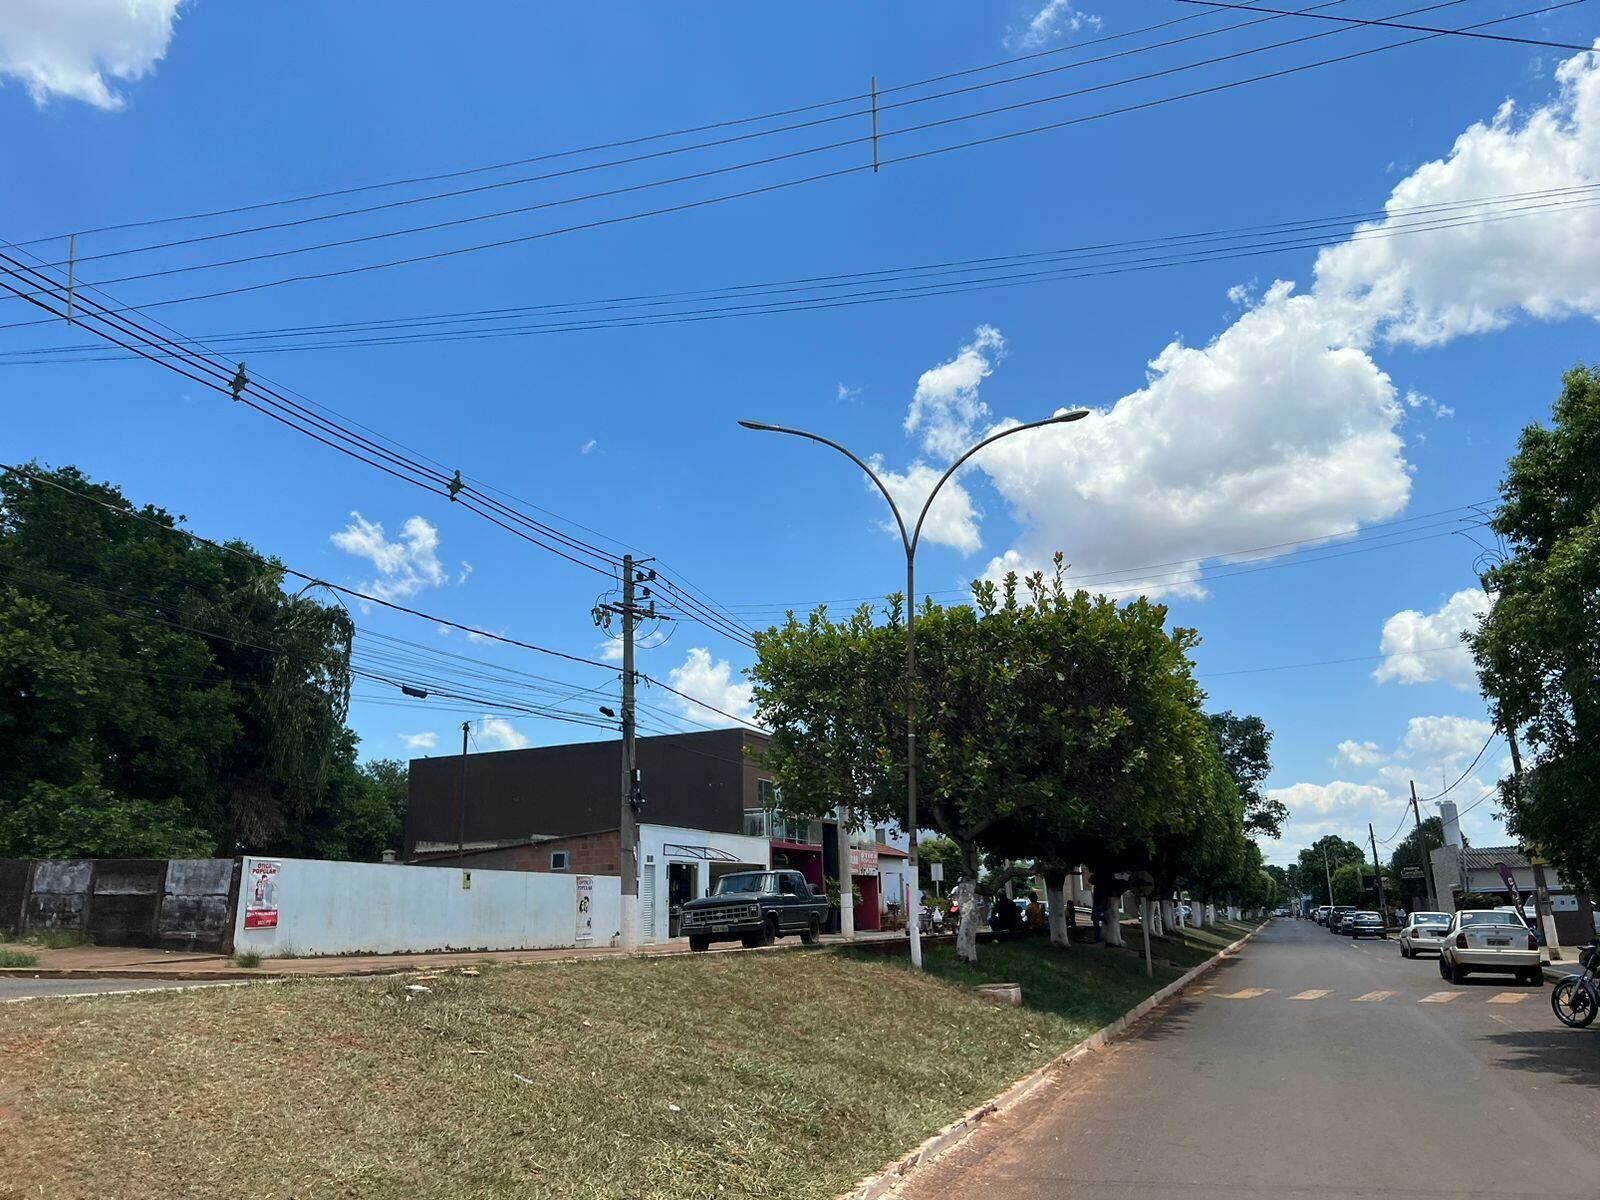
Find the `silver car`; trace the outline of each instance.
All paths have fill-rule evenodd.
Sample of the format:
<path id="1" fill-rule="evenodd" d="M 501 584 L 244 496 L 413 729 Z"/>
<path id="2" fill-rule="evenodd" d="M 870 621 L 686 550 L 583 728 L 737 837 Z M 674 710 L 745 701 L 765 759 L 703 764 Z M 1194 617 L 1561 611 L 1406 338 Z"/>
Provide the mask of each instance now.
<path id="1" fill-rule="evenodd" d="M 1515 911 L 1467 910 L 1456 913 L 1447 929 L 1440 956 L 1440 975 L 1453 983 L 1461 984 L 1470 972 L 1509 973 L 1528 984 L 1542 985 L 1543 977 L 1537 938 Z"/>

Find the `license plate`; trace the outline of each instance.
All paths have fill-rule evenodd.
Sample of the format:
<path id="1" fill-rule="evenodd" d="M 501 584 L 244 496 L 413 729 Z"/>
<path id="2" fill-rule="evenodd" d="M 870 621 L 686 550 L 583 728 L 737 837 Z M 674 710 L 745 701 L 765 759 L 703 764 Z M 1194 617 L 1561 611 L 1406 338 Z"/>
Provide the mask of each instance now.
<path id="1" fill-rule="evenodd" d="M 1510 946 L 1510 938 L 1488 938 L 1486 940 L 1488 945 L 1495 946 Z"/>
<path id="2" fill-rule="evenodd" d="M 711 926 L 711 932 L 714 933 L 719 934 L 728 932 L 729 926 L 725 924 L 721 925 L 715 925 Z"/>

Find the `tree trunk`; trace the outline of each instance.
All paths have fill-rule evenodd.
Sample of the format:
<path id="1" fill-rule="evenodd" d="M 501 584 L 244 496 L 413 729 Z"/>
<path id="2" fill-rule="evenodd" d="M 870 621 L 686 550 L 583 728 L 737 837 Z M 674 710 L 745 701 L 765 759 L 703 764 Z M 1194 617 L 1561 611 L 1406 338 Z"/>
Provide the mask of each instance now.
<path id="1" fill-rule="evenodd" d="M 1067 871 L 1060 867 L 1047 867 L 1043 872 L 1046 889 L 1046 901 L 1050 942 L 1055 946 L 1066 947 L 1071 946 L 1071 934 L 1066 923 L 1067 884 Z"/>
<path id="2" fill-rule="evenodd" d="M 1125 944 L 1122 936 L 1121 919 L 1121 894 L 1114 894 L 1106 897 L 1104 908 L 1103 937 L 1106 945 L 1121 947 Z"/>
<path id="3" fill-rule="evenodd" d="M 1161 901 L 1161 913 L 1164 925 L 1169 932 L 1174 932 L 1181 928 L 1181 921 L 1175 901 L 1169 897 Z"/>
<path id="4" fill-rule="evenodd" d="M 1195 928 L 1202 929 L 1206 926 L 1206 905 L 1204 899 L 1197 895 L 1192 895 L 1190 903 L 1191 907 L 1191 921 Z"/>
<path id="5" fill-rule="evenodd" d="M 962 846 L 963 856 L 963 878 L 959 888 L 960 916 L 956 942 L 956 952 L 958 960 L 969 963 L 977 963 L 976 940 L 979 927 L 977 908 L 977 896 L 978 854 L 976 843 L 967 843 Z"/>

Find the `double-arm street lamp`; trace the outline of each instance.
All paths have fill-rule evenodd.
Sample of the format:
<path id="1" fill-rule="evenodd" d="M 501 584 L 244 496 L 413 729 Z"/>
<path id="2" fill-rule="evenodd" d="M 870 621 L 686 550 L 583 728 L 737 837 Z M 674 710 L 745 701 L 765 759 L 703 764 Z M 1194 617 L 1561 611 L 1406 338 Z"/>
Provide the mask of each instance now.
<path id="1" fill-rule="evenodd" d="M 988 436 L 960 455 L 938 480 L 925 501 L 909 534 L 902 513 L 882 479 L 864 460 L 837 442 L 807 431 L 751 421 L 738 422 L 745 429 L 786 434 L 806 439 L 829 447 L 844 455 L 864 471 L 886 500 L 897 523 L 906 558 L 906 672 L 907 800 L 908 870 L 910 893 L 906 898 L 911 960 L 914 968 L 922 968 L 922 956 L 919 923 L 919 883 L 917 849 L 916 683 L 914 561 L 924 521 L 942 487 L 966 461 L 980 450 L 1002 438 L 1033 429 L 1076 421 L 1088 415 L 1087 410 L 1073 410 L 1039 421 L 1012 426 Z M 841 862 L 841 904 L 850 896 L 847 884 L 848 864 Z"/>

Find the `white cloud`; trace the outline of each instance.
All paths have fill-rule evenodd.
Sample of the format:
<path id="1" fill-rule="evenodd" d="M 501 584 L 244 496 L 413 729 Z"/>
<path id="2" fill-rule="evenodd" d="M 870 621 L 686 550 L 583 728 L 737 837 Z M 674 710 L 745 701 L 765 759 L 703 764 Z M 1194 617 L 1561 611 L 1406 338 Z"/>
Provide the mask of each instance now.
<path id="1" fill-rule="evenodd" d="M 437 747 L 439 738 L 436 732 L 424 732 L 415 734 L 400 734 L 400 739 L 409 750 L 431 750 Z"/>
<path id="2" fill-rule="evenodd" d="M 1494 729 L 1492 723 L 1481 719 L 1455 716 L 1427 716 L 1410 718 L 1399 752 L 1409 759 L 1421 760 L 1434 767 L 1460 768 L 1480 751 Z"/>
<path id="3" fill-rule="evenodd" d="M 506 719 L 498 717 L 485 716 L 476 723 L 480 741 L 492 749 L 512 750 L 526 747 L 529 743 L 529 738 Z"/>
<path id="4" fill-rule="evenodd" d="M 75 99 L 105 110 L 121 109 L 126 100 L 111 88 L 111 81 L 134 82 L 149 74 L 166 53 L 182 0 L 7 0 L 0 8 L 0 74 L 21 80 L 35 103 L 42 105 L 54 96 Z"/>
<path id="5" fill-rule="evenodd" d="M 975 552 L 981 545 L 975 506 L 970 494 L 957 478 L 952 478 L 941 490 L 923 525 L 922 536 L 924 540 L 952 546 L 965 554 Z M 875 457 L 873 467 L 894 499 L 907 525 L 908 535 L 913 531 L 918 514 L 944 470 L 919 461 L 902 473 L 886 470 Z M 884 528 L 898 537 L 898 528 L 891 520 L 884 523 Z M 865 486 L 873 488 L 869 480 Z"/>
<path id="6" fill-rule="evenodd" d="M 1414 410 L 1424 410 L 1430 413 L 1437 419 L 1449 419 L 1455 417 L 1455 409 L 1414 388 L 1409 388 L 1405 394 L 1404 401 L 1407 408 Z"/>
<path id="7" fill-rule="evenodd" d="M 361 589 L 386 600 L 409 597 L 426 588 L 443 586 L 449 578 L 438 557 L 439 536 L 437 529 L 421 516 L 413 516 L 404 523 L 399 540 L 391 541 L 386 537 L 382 524 L 366 520 L 359 512 L 352 512 L 352 524 L 331 536 L 331 541 L 339 549 L 370 562 L 379 573 L 380 578 L 362 585 Z"/>
<path id="8" fill-rule="evenodd" d="M 659 628 L 648 633 L 636 635 L 635 642 L 636 652 L 655 648 L 665 643 L 671 635 L 663 628 Z M 623 644 L 620 636 L 616 636 L 599 643 L 597 649 L 600 656 L 604 661 L 621 663 L 623 656 Z"/>
<path id="9" fill-rule="evenodd" d="M 1251 306 L 1254 302 L 1256 291 L 1255 281 L 1247 283 L 1242 283 L 1231 286 L 1226 293 L 1228 301 L 1237 306 L 1246 307 Z"/>
<path id="10" fill-rule="evenodd" d="M 1340 743 L 1332 761 L 1335 766 L 1343 768 L 1366 768 L 1380 765 L 1387 761 L 1388 756 L 1375 741 L 1357 742 L 1352 739 Z"/>
<path id="11" fill-rule="evenodd" d="M 1000 331 L 989 325 L 981 325 L 974 332 L 973 340 L 960 348 L 955 357 L 926 371 L 920 376 L 904 425 L 907 434 L 921 431 L 925 451 L 951 461 L 971 445 L 978 427 L 989 415 L 989 408 L 980 400 L 979 387 L 1005 353 L 1005 340 Z"/>
<path id="12" fill-rule="evenodd" d="M 1392 804 L 1392 798 L 1379 786 L 1337 780 L 1326 784 L 1297 783 L 1286 787 L 1269 789 L 1269 796 L 1285 803 L 1293 814 L 1312 813 L 1325 816 L 1345 812 L 1362 812 Z"/>
<path id="13" fill-rule="evenodd" d="M 579 454 L 586 456 L 592 454 L 598 445 L 597 439 L 590 438 L 579 446 Z"/>
<path id="14" fill-rule="evenodd" d="M 1108 591 L 1201 594 L 1199 566 L 1249 547 L 1336 537 L 1343 530 L 1391 517 L 1410 500 L 1410 476 L 1401 435 L 1407 405 L 1372 353 L 1389 345 L 1435 346 L 1461 335 L 1493 331 L 1518 318 L 1600 317 L 1600 208 L 1580 198 L 1462 210 L 1492 219 L 1438 223 L 1426 233 L 1393 236 L 1419 220 L 1415 206 L 1459 205 L 1489 196 L 1600 186 L 1600 55 L 1579 54 L 1558 68 L 1559 95 L 1524 115 L 1509 105 L 1459 136 L 1446 158 L 1419 166 L 1393 188 L 1384 220 L 1359 227 L 1352 239 L 1318 254 L 1309 291 L 1279 280 L 1204 347 L 1173 341 L 1150 361 L 1147 383 L 1076 424 L 1001 441 L 976 458 L 1025 529 L 1015 543 L 989 563 L 989 573 L 1047 568 L 1056 550 L 1066 553 L 1074 574 Z M 977 387 L 995 365 L 980 343 L 926 375 L 906 426 L 931 450 L 989 424 Z M 1443 418 L 1449 408 L 1419 397 L 1416 406 Z M 1145 562 L 1173 563 L 1151 571 L 1128 570 Z"/>
<path id="15" fill-rule="evenodd" d="M 668 680 L 672 687 L 726 714 L 745 720 L 753 718 L 753 685 L 747 682 L 738 682 L 728 660 L 713 660 L 709 650 L 697 647 L 689 650 L 684 664 L 669 671 Z M 673 695 L 672 701 L 685 715 L 703 724 L 726 724 L 726 718 L 698 704 Z"/>
<path id="16" fill-rule="evenodd" d="M 837 385 L 837 394 L 836 399 L 840 402 L 848 402 L 853 401 L 860 396 L 863 389 L 859 386 L 849 386 L 842 382 Z"/>
<path id="17" fill-rule="evenodd" d="M 1476 689 L 1478 680 L 1473 660 L 1461 634 L 1476 628 L 1480 617 L 1490 608 L 1490 598 L 1482 589 L 1470 588 L 1456 592 L 1435 612 L 1426 614 L 1409 608 L 1386 619 L 1381 633 L 1380 652 L 1387 656 L 1372 674 L 1379 684 L 1391 681 L 1409 684 L 1445 681 L 1464 691 Z"/>
<path id="18" fill-rule="evenodd" d="M 1077 11 L 1070 0 L 1047 0 L 1021 31 L 1008 31 L 1004 40 L 1008 48 L 1028 50 L 1041 48 L 1068 34 L 1077 32 L 1086 27 L 1098 30 L 1102 22 L 1098 16 Z"/>

